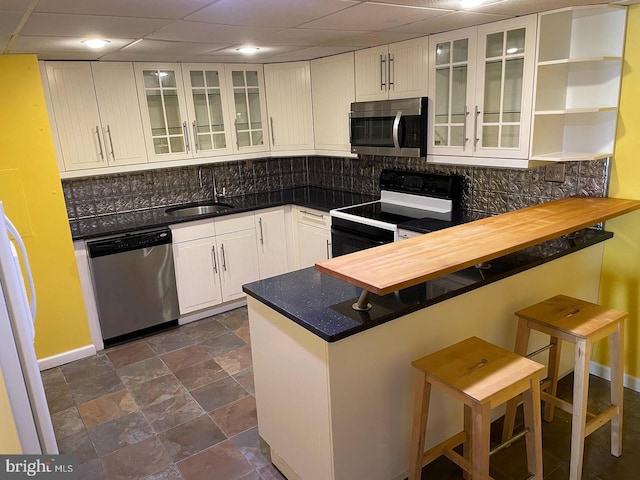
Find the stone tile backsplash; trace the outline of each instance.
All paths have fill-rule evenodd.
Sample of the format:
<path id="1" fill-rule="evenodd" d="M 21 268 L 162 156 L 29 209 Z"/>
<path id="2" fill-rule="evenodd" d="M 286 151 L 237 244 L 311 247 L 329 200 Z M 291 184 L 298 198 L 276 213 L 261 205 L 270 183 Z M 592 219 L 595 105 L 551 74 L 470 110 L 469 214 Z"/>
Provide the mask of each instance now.
<path id="1" fill-rule="evenodd" d="M 378 182 L 381 170 L 385 168 L 436 173 L 457 174 L 463 177 L 463 190 L 462 207 L 468 211 L 481 214 L 497 214 L 572 195 L 605 196 L 609 177 L 608 160 L 602 160 L 567 163 L 564 183 L 548 182 L 544 180 L 544 168 L 526 170 L 439 165 L 427 164 L 423 158 L 362 156 L 358 158 L 308 157 L 273 158 L 238 161 L 70 179 L 62 181 L 69 219 L 74 219 L 167 206 L 213 198 L 213 177 L 219 194 L 224 188 L 227 196 L 258 193 L 308 185 L 376 195 L 380 194 Z"/>

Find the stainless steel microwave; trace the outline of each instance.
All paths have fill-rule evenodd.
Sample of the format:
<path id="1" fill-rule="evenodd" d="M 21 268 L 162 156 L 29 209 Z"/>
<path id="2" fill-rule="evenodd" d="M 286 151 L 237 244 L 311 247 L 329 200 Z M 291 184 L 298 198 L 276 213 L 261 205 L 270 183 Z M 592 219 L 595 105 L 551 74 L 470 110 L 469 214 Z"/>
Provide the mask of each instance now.
<path id="1" fill-rule="evenodd" d="M 349 123 L 351 148 L 352 153 L 363 154 L 414 157 L 422 157 L 427 155 L 427 108 L 428 102 L 426 97 L 364 102 L 356 102 L 351 104 L 350 119 Z"/>

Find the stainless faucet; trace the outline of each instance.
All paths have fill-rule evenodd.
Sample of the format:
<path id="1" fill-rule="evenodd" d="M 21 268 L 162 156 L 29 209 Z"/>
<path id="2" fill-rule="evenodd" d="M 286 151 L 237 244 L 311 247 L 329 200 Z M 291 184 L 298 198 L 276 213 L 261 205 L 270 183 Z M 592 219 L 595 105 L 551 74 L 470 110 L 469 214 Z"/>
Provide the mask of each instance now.
<path id="1" fill-rule="evenodd" d="M 213 200 L 217 202 L 219 198 L 224 198 L 226 194 L 226 188 L 223 187 L 222 193 L 218 193 L 217 188 L 215 176 L 213 172 L 213 166 L 210 167 L 212 179 L 212 184 Z M 198 176 L 200 190 L 204 188 L 203 176 L 202 173 L 204 165 L 200 165 L 198 168 Z"/>

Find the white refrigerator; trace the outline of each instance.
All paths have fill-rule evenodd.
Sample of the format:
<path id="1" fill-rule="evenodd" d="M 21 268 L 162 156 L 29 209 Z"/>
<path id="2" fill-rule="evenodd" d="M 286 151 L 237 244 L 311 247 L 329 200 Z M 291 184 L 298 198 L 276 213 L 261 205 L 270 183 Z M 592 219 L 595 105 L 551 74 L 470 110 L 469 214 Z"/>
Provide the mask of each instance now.
<path id="1" fill-rule="evenodd" d="M 24 244 L 17 231 L 5 214 L 3 205 L 0 200 L 0 283 L 2 295 L 0 297 L 0 363 L 23 454 L 57 454 L 58 450 L 34 348 L 35 291 Z M 21 257 L 27 278 L 26 285 L 20 266 Z M 27 285 L 30 290 L 30 296 L 27 295 Z"/>

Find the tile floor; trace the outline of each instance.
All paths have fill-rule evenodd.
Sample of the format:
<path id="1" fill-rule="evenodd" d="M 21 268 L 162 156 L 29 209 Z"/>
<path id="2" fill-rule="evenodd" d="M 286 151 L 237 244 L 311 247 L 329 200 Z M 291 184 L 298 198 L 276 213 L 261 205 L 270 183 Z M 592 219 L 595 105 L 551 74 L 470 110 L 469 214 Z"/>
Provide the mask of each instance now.
<path id="1" fill-rule="evenodd" d="M 95 356 L 43 372 L 43 380 L 61 453 L 77 453 L 80 465 L 80 480 L 126 480 L 137 479 L 160 480 L 276 480 L 285 478 L 270 464 L 268 449 L 258 438 L 248 324 L 246 308 L 241 308 L 130 343 L 108 349 Z M 640 469 L 640 393 L 625 389 L 623 456 L 617 459 L 609 454 L 610 429 L 607 424 L 586 439 L 583 480 L 637 480 Z M 544 472 L 546 480 L 568 479 L 570 416 L 558 409 L 553 423 L 543 423 Z M 527 475 L 524 439 L 495 454 L 491 460 L 491 474 L 497 480 L 525 480 Z M 423 468 L 423 480 L 457 480 L 463 478 L 460 469 L 447 459 L 442 458 Z M 589 407 L 594 412 L 602 410 L 608 400 L 609 381 L 591 376 Z M 572 377 L 568 376 L 560 383 L 558 395 L 570 401 Z M 492 424 L 493 444 L 500 442 L 501 419 Z"/>
<path id="2" fill-rule="evenodd" d="M 160 480 L 276 480 L 285 478 L 270 464 L 267 448 L 258 437 L 248 322 L 246 308 L 241 308 L 123 345 L 107 349 L 97 355 L 43 372 L 43 380 L 60 452 L 79 455 L 80 480 L 124 480 L 137 479 Z"/>

